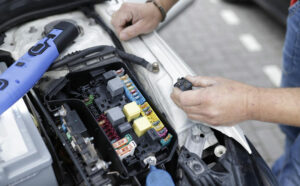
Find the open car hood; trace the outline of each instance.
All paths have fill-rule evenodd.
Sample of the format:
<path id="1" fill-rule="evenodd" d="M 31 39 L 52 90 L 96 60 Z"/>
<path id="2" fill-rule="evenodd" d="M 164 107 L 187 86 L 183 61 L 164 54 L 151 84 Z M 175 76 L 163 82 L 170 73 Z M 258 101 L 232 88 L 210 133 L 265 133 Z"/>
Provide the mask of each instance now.
<path id="1" fill-rule="evenodd" d="M 184 77 L 187 75 L 195 75 L 195 73 L 160 37 L 156 32 L 138 37 L 126 42 L 122 42 L 126 51 L 140 57 L 144 58 L 151 63 L 158 62 L 160 66 L 160 73 L 152 73 L 139 66 L 135 65 L 135 70 L 139 77 L 143 85 L 162 113 L 164 113 L 177 133 L 179 140 L 179 145 L 183 145 L 190 130 L 194 125 L 208 125 L 192 121 L 188 119 L 185 113 L 174 104 L 170 97 L 174 83 L 171 77 Z M 113 45 L 107 34 L 97 25 L 91 20 L 87 18 L 80 12 L 71 12 L 71 13 L 52 16 L 42 19 L 27 23 L 6 33 L 5 42 L 0 49 L 5 50 L 12 51 L 12 56 L 16 59 L 26 52 L 27 48 L 33 45 L 36 40 L 40 39 L 45 25 L 52 21 L 60 19 L 72 19 L 77 21 L 82 28 L 88 28 L 87 30 L 83 29 L 83 32 L 76 41 L 81 45 L 73 45 L 63 52 L 65 54 L 80 50 L 90 47 L 100 45 Z M 227 127 L 222 127 L 209 126 L 236 140 L 239 143 L 251 154 L 251 150 L 246 140 L 243 132 L 239 126 Z M 110 25 L 111 16 L 120 6 L 122 2 L 111 1 L 96 5 L 96 10 L 107 24 Z M 55 72 L 51 74 L 57 78 L 68 73 L 68 71 Z M 101 40 L 96 38 L 102 38 Z"/>

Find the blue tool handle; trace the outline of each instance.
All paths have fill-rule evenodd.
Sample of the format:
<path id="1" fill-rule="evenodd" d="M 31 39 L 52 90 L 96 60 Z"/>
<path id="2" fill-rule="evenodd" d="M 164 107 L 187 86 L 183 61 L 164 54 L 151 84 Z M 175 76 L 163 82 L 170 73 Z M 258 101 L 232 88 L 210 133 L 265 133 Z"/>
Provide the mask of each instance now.
<path id="1" fill-rule="evenodd" d="M 77 26 L 69 22 L 63 21 L 54 26 L 54 27 L 46 37 L 40 40 L 37 44 L 30 48 L 28 52 L 10 66 L 5 72 L 0 75 L 0 115 L 5 111 L 19 99 L 25 95 L 37 82 L 42 76 L 59 55 L 60 52 L 64 49 L 78 36 L 79 32 Z"/>
<path id="2" fill-rule="evenodd" d="M 175 186 L 174 182 L 170 174 L 166 171 L 161 169 L 157 169 L 156 167 L 152 166 L 150 166 L 150 173 L 147 175 L 146 180 L 146 186 Z"/>

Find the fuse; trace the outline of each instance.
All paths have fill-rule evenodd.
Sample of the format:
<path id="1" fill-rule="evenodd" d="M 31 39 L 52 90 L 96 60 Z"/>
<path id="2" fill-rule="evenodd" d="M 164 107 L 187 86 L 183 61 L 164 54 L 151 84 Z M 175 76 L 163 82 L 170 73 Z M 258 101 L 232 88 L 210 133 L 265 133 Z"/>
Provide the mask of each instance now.
<path id="1" fill-rule="evenodd" d="M 142 109 L 143 109 L 148 106 L 148 103 L 146 101 L 143 105 L 142 103 L 142 107 L 141 105 Z"/>
<path id="2" fill-rule="evenodd" d="M 74 141 L 71 141 L 71 145 L 74 150 L 76 151 L 76 145 Z"/>
<path id="3" fill-rule="evenodd" d="M 102 120 L 98 122 L 99 127 L 100 126 L 104 124 L 105 122 L 105 120 Z"/>
<path id="4" fill-rule="evenodd" d="M 68 140 L 72 141 L 72 137 L 70 133 L 68 131 L 66 134 Z"/>
<path id="5" fill-rule="evenodd" d="M 158 131 L 158 135 L 162 138 L 163 138 L 167 135 L 168 131 L 166 127 L 165 126 L 162 130 Z"/>
<path id="6" fill-rule="evenodd" d="M 130 134 L 126 134 L 128 135 L 125 135 L 125 137 L 117 141 L 112 144 L 115 149 L 118 149 L 126 145 L 131 141 L 132 141 L 132 138 Z"/>
<path id="7" fill-rule="evenodd" d="M 124 80 L 128 79 L 128 75 L 127 74 L 123 76 L 122 75 L 121 79 Z"/>
<path id="8" fill-rule="evenodd" d="M 113 139 L 111 142 L 112 144 L 118 141 L 116 140 L 118 139 Z"/>
<path id="9" fill-rule="evenodd" d="M 61 127 L 64 132 L 67 132 L 67 128 L 65 124 L 62 124 Z"/>
<path id="10" fill-rule="evenodd" d="M 127 157 L 134 154 L 134 151 L 137 145 L 136 144 L 134 141 L 131 141 L 129 144 L 121 148 L 116 150 L 116 152 L 121 160 L 122 160 Z"/>
<path id="11" fill-rule="evenodd" d="M 124 72 L 124 69 L 122 68 L 118 70 L 115 72 L 118 74 L 120 74 Z"/>
<path id="12" fill-rule="evenodd" d="M 85 105 L 89 105 L 93 103 L 94 97 L 94 95 L 90 95 L 89 97 L 84 99 L 85 103 Z"/>
<path id="13" fill-rule="evenodd" d="M 173 136 L 169 133 L 166 138 L 160 140 L 160 142 L 163 147 L 168 145 L 170 143 Z"/>
<path id="14" fill-rule="evenodd" d="M 153 126 L 157 126 L 160 122 L 160 120 L 156 121 L 152 123 Z"/>
<path id="15" fill-rule="evenodd" d="M 161 123 L 160 123 L 156 126 L 154 126 L 154 129 L 157 131 L 159 131 L 163 129 L 164 127 L 165 126 Z"/>
<path id="16" fill-rule="evenodd" d="M 145 108 L 144 107 L 143 111 L 146 112 L 151 108 L 149 106 Z"/>
<path id="17" fill-rule="evenodd" d="M 115 129 L 114 129 L 112 125 L 104 114 L 102 114 L 98 119 L 99 123 L 98 123 L 104 131 L 109 139 L 112 141 L 112 140 L 116 140 L 120 139 L 120 138 L 117 133 Z M 101 126 L 100 124 L 101 122 Z"/>
<path id="18" fill-rule="evenodd" d="M 146 115 L 150 115 L 152 112 L 152 110 L 147 110 L 149 111 L 145 112 Z"/>
<path id="19" fill-rule="evenodd" d="M 123 80 L 124 83 L 126 84 L 130 82 L 128 79 Z"/>
<path id="20" fill-rule="evenodd" d="M 130 90 L 130 91 L 134 89 L 134 88 L 135 87 L 131 86 L 127 88 Z"/>

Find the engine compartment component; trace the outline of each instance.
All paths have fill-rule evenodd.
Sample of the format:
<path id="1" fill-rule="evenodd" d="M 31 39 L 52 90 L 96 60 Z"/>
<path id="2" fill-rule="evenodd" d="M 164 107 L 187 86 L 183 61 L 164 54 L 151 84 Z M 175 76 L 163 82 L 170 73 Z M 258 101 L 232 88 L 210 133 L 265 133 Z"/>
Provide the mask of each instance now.
<path id="1" fill-rule="evenodd" d="M 65 77 L 54 79 L 45 76 L 30 94 L 29 104 L 32 99 L 36 108 L 30 107 L 34 116 L 40 115 L 41 119 L 37 119 L 41 128 L 46 127 L 41 132 L 45 139 L 49 137 L 51 142 L 45 140 L 49 146 L 53 146 L 52 154 L 54 172 L 60 185 L 66 184 L 73 185 L 146 185 L 147 176 L 150 172 L 149 167 L 153 166 L 169 172 L 176 185 L 227 185 L 253 184 L 255 185 L 276 184 L 270 170 L 252 146 L 253 154 L 248 154 L 246 150 L 234 140 L 217 131 L 198 124 L 191 129 L 191 135 L 187 138 L 186 145 L 190 151 L 183 147 L 177 148 L 177 135 L 166 119 L 156 109 L 151 100 L 135 78 L 135 74 L 130 69 L 127 63 L 122 62 L 115 56 L 105 57 L 95 66 L 84 66 L 79 70 L 70 73 Z M 106 85 L 109 80 L 120 77 L 124 90 L 122 94 L 112 96 Z M 106 72 L 110 72 L 113 76 L 108 77 Z M 242 173 L 239 178 L 231 177 Z"/>
<path id="2" fill-rule="evenodd" d="M 162 165 L 171 160 L 177 147 L 177 136 L 173 129 L 169 126 L 167 122 L 154 108 L 151 104 L 151 100 L 143 90 L 126 64 L 118 61 L 100 64 L 95 68 L 69 73 L 66 77 L 59 79 L 50 81 L 46 89 L 39 89 L 40 95 L 48 111 L 52 116 L 55 126 L 60 132 L 58 135 L 56 132 L 53 136 L 62 135 L 72 152 L 69 156 L 75 156 L 79 163 L 83 167 L 89 183 L 93 185 L 115 183 L 121 183 L 130 177 L 139 177 L 141 184 L 145 178 L 145 173 L 149 171 L 149 167 L 145 160 L 153 156 L 156 160 L 156 166 Z M 110 176 L 109 172 L 118 172 Z M 47 78 L 41 82 L 48 82 Z"/>
<path id="3" fill-rule="evenodd" d="M 186 122 L 179 117 L 183 114 L 178 112 L 166 101 L 169 96 L 166 85 L 169 81 L 163 77 L 171 71 L 176 75 L 176 68 L 166 69 L 162 68 L 159 74 L 146 74 L 143 68 L 133 72 L 131 63 L 140 64 L 153 72 L 156 63 L 149 64 L 142 58 L 123 52 L 116 52 L 115 47 L 105 46 L 100 46 L 84 49 L 91 46 L 83 41 L 90 39 L 97 45 L 102 45 L 98 38 L 102 41 L 106 39 L 100 32 L 94 32 L 97 36 L 93 35 L 90 23 L 78 15 L 77 13 L 68 15 L 73 19 L 78 16 L 85 31 L 81 38 L 73 46 L 77 47 L 75 53 L 73 48 L 68 51 L 74 52 L 66 56 L 53 65 L 50 72 L 46 74 L 40 83 L 29 93 L 29 97 L 26 101 L 30 108 L 31 113 L 39 125 L 41 134 L 52 156 L 54 173 L 60 185 L 145 185 L 150 166 L 155 166 L 160 170 L 164 170 L 170 173 L 176 185 L 200 185 L 202 178 L 209 179 L 202 185 L 276 185 L 275 180 L 270 171 L 253 146 L 249 149 L 243 147 L 236 141 L 235 130 L 228 130 L 227 134 L 233 134 L 234 140 L 214 130 L 204 131 L 187 132 L 189 134 L 193 134 L 191 140 L 196 143 L 183 142 L 187 147 L 190 143 L 188 150 L 177 146 L 178 137 L 174 127 L 180 136 L 181 131 L 177 126 L 186 126 Z M 180 77 L 189 72 L 163 42 L 152 36 L 138 41 L 138 45 L 131 48 L 140 56 L 151 53 L 160 64 L 171 62 L 170 66 L 177 66 L 184 73 Z M 204 147 L 195 148 L 196 155 L 190 152 L 202 139 L 201 134 L 205 138 Z M 143 118 L 144 122 L 134 130 L 133 124 L 138 118 Z M 108 81 L 115 78 L 120 79 L 123 85 L 123 93 L 119 81 L 108 86 Z M 123 109 L 126 105 L 131 103 L 135 105 L 131 108 Z M 16 39 L 21 46 L 24 40 Z M 149 95 L 157 101 L 155 105 Z M 60 70 L 67 71 L 60 76 Z M 137 73 L 143 85 L 136 78 Z M 152 81 L 156 81 L 154 87 L 148 76 Z M 205 170 L 199 169 L 199 165 L 203 166 Z M 245 149 L 252 151 L 250 155 Z M 128 52 L 128 42 L 125 47 Z M 169 125 L 170 120 L 174 128 Z M 240 175 L 235 178 L 231 175 Z M 13 46 L 18 50 L 19 46 Z M 114 108 L 113 112 L 107 112 Z M 29 30 L 24 26 L 25 31 Z M 219 180 L 224 178 L 224 182 Z M 178 127 L 182 129 L 186 127 Z"/>

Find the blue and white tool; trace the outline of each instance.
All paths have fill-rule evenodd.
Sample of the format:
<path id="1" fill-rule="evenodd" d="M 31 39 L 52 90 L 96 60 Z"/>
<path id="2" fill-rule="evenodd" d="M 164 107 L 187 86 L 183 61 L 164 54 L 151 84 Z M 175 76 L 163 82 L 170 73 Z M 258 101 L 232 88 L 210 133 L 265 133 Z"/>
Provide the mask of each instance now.
<path id="1" fill-rule="evenodd" d="M 63 50 L 79 35 L 79 31 L 78 27 L 74 24 L 66 21 L 61 21 L 53 27 L 53 29 L 48 33 L 46 37 L 40 40 L 37 44 L 30 48 L 28 52 L 10 66 L 4 73 L 0 75 L 0 115 L 5 111 L 19 99 L 27 93 L 36 83 L 42 76 Z"/>

